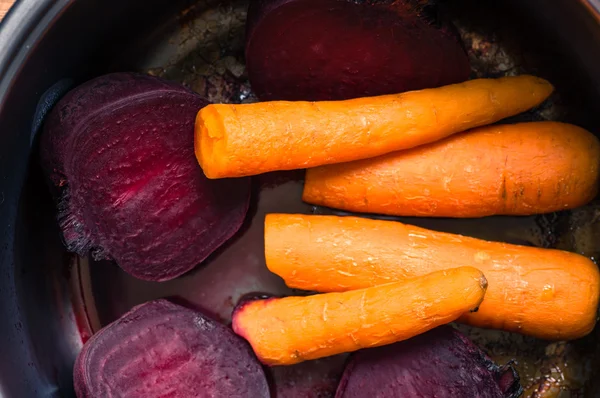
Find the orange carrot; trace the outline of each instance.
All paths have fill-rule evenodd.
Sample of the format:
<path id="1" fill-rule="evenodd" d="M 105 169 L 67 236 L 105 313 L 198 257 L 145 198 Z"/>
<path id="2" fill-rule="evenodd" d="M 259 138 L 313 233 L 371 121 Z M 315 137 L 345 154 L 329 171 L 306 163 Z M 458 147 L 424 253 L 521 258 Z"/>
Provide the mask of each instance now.
<path id="1" fill-rule="evenodd" d="M 357 350 L 363 348 L 380 346 L 407 339 L 439 326 L 453 321 L 466 312 L 475 310 L 484 298 L 487 282 L 481 271 L 470 267 L 461 267 L 399 282 L 341 293 L 331 293 L 302 297 L 275 298 L 248 302 L 240 306 L 233 314 L 232 325 L 235 332 L 248 340 L 260 361 L 268 365 L 289 365 L 304 361 Z"/>
<path id="2" fill-rule="evenodd" d="M 340 292 L 404 280 L 436 271 L 461 266 L 472 266 L 482 270 L 489 282 L 486 297 L 477 313 L 465 315 L 460 320 L 475 326 L 507 330 L 546 339 L 568 340 L 584 336 L 592 330 L 596 321 L 600 287 L 600 274 L 596 265 L 587 258 L 568 252 L 485 241 L 453 234 L 437 232 L 396 222 L 350 217 L 269 214 L 265 223 L 265 250 L 267 267 L 274 273 L 283 278 L 289 287 L 324 292 Z"/>
<path id="3" fill-rule="evenodd" d="M 555 122 L 535 122 L 510 125 L 497 125 L 482 127 L 428 145 L 375 158 L 341 164 L 324 166 L 308 170 L 302 199 L 309 203 L 358 212 L 427 217 L 480 217 L 492 215 L 526 215 L 550 212 L 583 206 L 597 195 L 600 163 L 600 142 L 593 134 L 577 126 Z"/>
<path id="4" fill-rule="evenodd" d="M 522 112 L 541 103 L 553 92 L 552 84 L 542 79 L 526 75 L 493 79 L 479 79 L 443 87 L 397 94 L 340 101 L 296 102 L 277 101 L 238 105 L 230 104 L 215 104 L 204 107 L 197 115 L 195 133 L 195 154 L 207 178 L 239 177 L 258 174 L 270 171 L 298 169 L 373 157 L 394 151 L 436 141 L 447 136 L 474 127 L 488 124 Z"/>

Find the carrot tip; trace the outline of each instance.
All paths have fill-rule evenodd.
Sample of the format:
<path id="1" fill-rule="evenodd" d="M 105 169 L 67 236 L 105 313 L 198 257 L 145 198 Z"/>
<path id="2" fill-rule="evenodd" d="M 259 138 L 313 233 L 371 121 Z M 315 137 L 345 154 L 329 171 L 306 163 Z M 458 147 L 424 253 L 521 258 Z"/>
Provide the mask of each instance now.
<path id="1" fill-rule="evenodd" d="M 225 126 L 223 120 L 223 116 L 216 105 L 208 105 L 199 111 L 196 118 L 195 133 L 195 152 L 197 159 L 207 178 L 213 179 L 221 177 L 218 172 L 220 165 L 216 163 L 219 158 L 220 149 L 219 147 L 225 136 Z"/>

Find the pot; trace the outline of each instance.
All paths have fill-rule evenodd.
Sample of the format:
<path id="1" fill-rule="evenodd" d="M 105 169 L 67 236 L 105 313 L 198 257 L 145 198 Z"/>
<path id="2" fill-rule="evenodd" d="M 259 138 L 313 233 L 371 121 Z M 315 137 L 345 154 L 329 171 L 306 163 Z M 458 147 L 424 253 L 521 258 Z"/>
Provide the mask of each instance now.
<path id="1" fill-rule="evenodd" d="M 38 166 L 37 137 L 47 111 L 71 86 L 103 73 L 130 70 L 148 73 L 183 82 L 213 100 L 238 102 L 254 100 L 243 71 L 243 27 L 247 2 L 243 0 L 220 1 L 158 0 L 19 0 L 0 26 L 0 320 L 0 397 L 74 397 L 71 372 L 75 357 L 88 336 L 135 305 L 155 297 L 175 294 L 217 313 L 225 322 L 235 299 L 256 285 L 275 294 L 288 292 L 279 279 L 268 274 L 261 262 L 261 219 L 266 211 L 327 213 L 331 210 L 306 206 L 297 199 L 302 185 L 295 174 L 287 175 L 266 190 L 257 186 L 251 219 L 239 237 L 197 270 L 174 281 L 160 284 L 134 280 L 111 263 L 101 264 L 65 252 L 55 220 L 55 210 Z M 573 122 L 600 134 L 600 4 L 597 0 L 507 1 L 448 0 L 446 4 L 474 60 L 474 75 L 496 76 L 521 71 L 542 75 L 554 83 L 561 97 L 526 118 L 550 118 Z M 526 394 L 541 396 L 560 390 L 591 397 L 600 396 L 598 376 L 600 357 L 600 332 L 570 344 L 540 342 L 505 334 L 466 329 L 466 333 L 498 357 L 516 357 L 533 369 L 521 371 Z M 600 255 L 600 225 L 596 223 L 597 203 L 581 209 L 538 217 L 510 218 L 493 217 L 483 220 L 418 220 L 421 226 L 516 243 L 565 248 L 594 257 Z M 271 374 L 274 379 L 294 382 L 298 389 L 306 388 L 307 396 L 329 396 L 340 371 L 343 357 Z M 248 286 L 212 286 L 223 272 L 247 272 Z M 326 385 L 321 392 L 304 383 L 311 376 L 320 377 Z M 576 370 L 555 369 L 561 360 Z M 248 262 L 245 270 L 239 270 L 240 255 Z M 556 381 L 561 375 L 572 381 Z"/>

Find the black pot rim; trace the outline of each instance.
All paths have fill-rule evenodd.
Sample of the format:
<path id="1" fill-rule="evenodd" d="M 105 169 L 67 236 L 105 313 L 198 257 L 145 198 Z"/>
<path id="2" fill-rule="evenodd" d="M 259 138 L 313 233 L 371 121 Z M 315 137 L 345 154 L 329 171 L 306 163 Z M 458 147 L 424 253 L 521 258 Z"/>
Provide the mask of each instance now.
<path id="1" fill-rule="evenodd" d="M 15 391 L 31 396 L 56 396 L 56 391 L 53 391 L 35 366 L 28 332 L 22 329 L 24 322 L 24 314 L 19 304 L 16 292 L 15 267 L 15 257 L 10 245 L 14 242 L 16 210 L 25 176 L 28 153 L 17 158 L 18 164 L 10 164 L 10 178 L 3 180 L 0 192 L 0 238 L 3 245 L 0 249 L 0 291 L 2 295 L 0 302 L 0 317 L 2 321 L 0 331 L 3 341 L 0 345 L 0 357 L 4 358 L 0 373 L 0 396 L 14 396 Z M 0 114 L 4 113 L 9 95 L 13 90 L 16 79 L 46 32 L 61 14 L 74 0 L 18 0 L 9 11 L 0 25 Z M 6 130 L 5 134 L 14 133 Z M 22 364 L 30 364 L 23 368 Z"/>
<path id="2" fill-rule="evenodd" d="M 52 21 L 67 7 L 71 0 L 61 0 L 57 1 L 47 0 L 17 0 L 0 25 L 0 104 L 1 104 L 16 73 Z"/>

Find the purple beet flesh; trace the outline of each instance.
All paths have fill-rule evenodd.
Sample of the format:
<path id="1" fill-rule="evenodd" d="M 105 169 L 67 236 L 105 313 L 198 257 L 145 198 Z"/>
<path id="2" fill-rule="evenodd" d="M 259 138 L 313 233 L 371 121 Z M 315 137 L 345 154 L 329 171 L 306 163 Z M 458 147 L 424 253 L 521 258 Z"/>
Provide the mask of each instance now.
<path id="1" fill-rule="evenodd" d="M 437 26 L 417 12 L 419 1 L 408 0 L 355 3 L 349 0 L 257 0 L 250 3 L 247 26 L 246 56 L 247 70 L 252 88 L 261 100 L 336 100 L 393 93 L 441 86 L 467 80 L 470 73 L 468 57 L 451 25 Z"/>
<path id="2" fill-rule="evenodd" d="M 201 397 L 269 397 L 269 389 L 263 369 L 254 356 L 250 347 L 227 327 L 198 312 L 163 299 L 159 299 L 138 306 L 98 332 L 85 344 L 75 363 L 74 374 L 75 387 L 78 398 L 99 397 L 155 398 L 161 397 L 178 398 Z"/>
<path id="3" fill-rule="evenodd" d="M 83 256 L 91 251 L 96 259 L 113 260 L 128 273 L 140 279 L 159 281 L 172 279 L 192 269 L 230 238 L 240 227 L 248 209 L 251 182 L 247 179 L 207 180 L 194 157 L 193 130 L 195 115 L 208 102 L 182 86 L 148 76 L 126 73 L 115 73 L 94 79 L 72 90 L 54 108 L 46 121 L 41 141 L 41 160 L 58 202 L 60 224 L 67 249 Z"/>
<path id="4" fill-rule="evenodd" d="M 517 373 L 510 365 L 499 367 L 482 351 L 463 335 L 451 327 L 443 326 L 408 340 L 388 346 L 364 350 L 356 353 L 347 366 L 337 391 L 336 398 L 370 397 L 385 398 L 399 397 L 412 398 L 430 397 L 445 398 L 463 397 L 484 398 L 518 398 L 522 392 Z"/>

